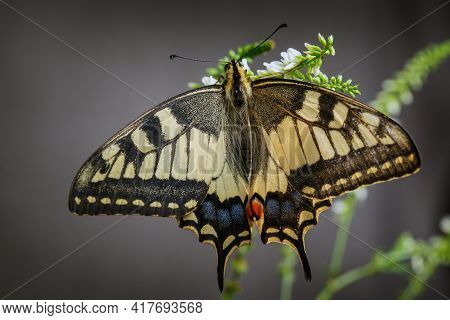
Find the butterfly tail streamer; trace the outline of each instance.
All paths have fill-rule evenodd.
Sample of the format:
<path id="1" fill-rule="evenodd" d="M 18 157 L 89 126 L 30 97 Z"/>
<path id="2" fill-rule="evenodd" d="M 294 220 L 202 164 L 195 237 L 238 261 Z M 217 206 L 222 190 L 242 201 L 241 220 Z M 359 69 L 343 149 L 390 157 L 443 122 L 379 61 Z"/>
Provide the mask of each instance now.
<path id="1" fill-rule="evenodd" d="M 217 254 L 217 270 L 218 284 L 221 291 L 223 290 L 225 272 L 228 259 L 237 248 L 244 245 L 249 245 L 251 241 L 251 231 L 244 209 L 244 204 L 239 196 L 220 200 L 216 192 L 208 195 L 199 208 L 192 212 L 182 217 L 178 218 L 179 227 L 185 229 L 193 231 L 197 235 L 199 242 L 209 244 L 213 246 Z"/>

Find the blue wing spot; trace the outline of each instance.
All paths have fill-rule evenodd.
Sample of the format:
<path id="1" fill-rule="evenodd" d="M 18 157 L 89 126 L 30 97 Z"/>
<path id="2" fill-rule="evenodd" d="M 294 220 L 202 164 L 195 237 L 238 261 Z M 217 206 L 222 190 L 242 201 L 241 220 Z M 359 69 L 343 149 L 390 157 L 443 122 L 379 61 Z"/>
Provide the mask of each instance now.
<path id="1" fill-rule="evenodd" d="M 277 219 L 280 212 L 280 206 L 278 200 L 274 199 L 267 199 L 265 207 L 265 214 L 268 218 L 269 217 Z"/>
<path id="2" fill-rule="evenodd" d="M 231 218 L 229 212 L 225 209 L 222 208 L 217 211 L 218 216 L 218 220 L 219 224 L 222 228 L 225 227 L 229 227 L 232 223 Z"/>
<path id="3" fill-rule="evenodd" d="M 204 201 L 202 205 L 201 211 L 203 218 L 209 221 L 214 221 L 215 219 L 216 213 L 216 209 L 212 201 Z"/>
<path id="4" fill-rule="evenodd" d="M 288 200 L 288 201 L 283 202 L 281 209 L 281 211 L 282 215 L 289 216 L 293 214 L 294 212 L 294 207 L 291 201 Z"/>
<path id="5" fill-rule="evenodd" d="M 231 207 L 231 215 L 233 222 L 241 224 L 245 219 L 245 215 L 244 210 L 242 205 L 238 203 L 234 203 Z"/>

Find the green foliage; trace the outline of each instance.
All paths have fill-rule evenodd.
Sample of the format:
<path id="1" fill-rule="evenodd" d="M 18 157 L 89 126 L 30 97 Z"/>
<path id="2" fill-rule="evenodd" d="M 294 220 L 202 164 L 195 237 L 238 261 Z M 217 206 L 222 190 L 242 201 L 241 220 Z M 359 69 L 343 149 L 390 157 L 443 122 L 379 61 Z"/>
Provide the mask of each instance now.
<path id="1" fill-rule="evenodd" d="M 419 90 L 430 73 L 446 60 L 450 55 L 450 40 L 437 44 L 433 44 L 417 53 L 410 59 L 406 63 L 403 69 L 395 74 L 392 78 L 385 81 L 382 83 L 383 90 L 377 94 L 375 101 L 371 102 L 371 105 L 375 106 L 381 111 L 387 114 L 396 115 L 400 114 L 401 106 L 410 104 L 413 100 L 413 91 Z"/>

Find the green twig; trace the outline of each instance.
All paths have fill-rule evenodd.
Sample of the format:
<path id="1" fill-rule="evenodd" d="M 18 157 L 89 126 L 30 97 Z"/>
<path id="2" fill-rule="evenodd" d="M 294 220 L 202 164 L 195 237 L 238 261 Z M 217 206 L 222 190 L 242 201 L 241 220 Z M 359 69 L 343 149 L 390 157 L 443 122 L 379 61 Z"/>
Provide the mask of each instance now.
<path id="1" fill-rule="evenodd" d="M 336 278 L 331 279 L 319 294 L 316 299 L 331 299 L 336 293 L 352 283 L 360 280 L 370 276 L 374 274 L 374 271 L 371 265 L 367 265 L 362 267 L 356 268 L 343 274 Z"/>
<path id="2" fill-rule="evenodd" d="M 283 245 L 280 250 L 281 256 L 280 261 L 278 265 L 278 272 L 280 276 L 281 287 L 280 292 L 280 299 L 285 300 L 291 300 L 292 296 L 293 287 L 296 275 L 295 268 L 298 262 L 298 258 L 291 248 L 287 246 Z"/>
<path id="3" fill-rule="evenodd" d="M 337 215 L 338 225 L 341 227 L 337 229 L 336 239 L 333 250 L 330 264 L 329 269 L 329 275 L 330 279 L 335 277 L 340 273 L 348 239 L 348 231 L 351 225 L 355 211 L 357 203 L 357 199 L 354 193 L 350 193 L 345 200 L 341 200 L 342 210 Z"/>
<path id="4" fill-rule="evenodd" d="M 222 299 L 229 300 L 235 298 L 236 294 L 240 292 L 242 288 L 241 289 L 240 281 L 241 277 L 246 273 L 248 269 L 248 265 L 247 261 L 246 256 L 251 247 L 246 245 L 238 249 L 234 258 L 230 264 L 230 277 L 225 282 L 224 289 L 222 293 Z"/>

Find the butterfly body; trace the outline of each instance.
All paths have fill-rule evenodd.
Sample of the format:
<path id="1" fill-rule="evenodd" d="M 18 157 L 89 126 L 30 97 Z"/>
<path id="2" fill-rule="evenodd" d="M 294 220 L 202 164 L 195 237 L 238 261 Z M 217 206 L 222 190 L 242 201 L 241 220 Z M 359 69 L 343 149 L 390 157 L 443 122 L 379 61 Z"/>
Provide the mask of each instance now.
<path id="1" fill-rule="evenodd" d="M 187 92 L 171 99 L 154 108 L 130 124 L 109 140 L 86 161 L 74 179 L 69 199 L 69 209 L 78 214 L 136 214 L 175 217 L 180 227 L 194 232 L 201 242 L 213 245 L 217 253 L 219 287 L 223 289 L 223 279 L 228 257 L 240 246 L 250 244 L 252 227 L 255 222 L 264 243 L 278 242 L 291 246 L 301 258 L 306 278 L 312 277 L 304 246 L 304 235 L 317 223 L 319 214 L 330 207 L 334 197 L 362 186 L 410 175 L 420 168 L 419 154 L 409 135 L 395 122 L 374 109 L 344 95 L 310 84 L 297 81 L 280 79 L 251 81 L 239 61 L 231 61 L 225 68 L 225 83 Z"/>

